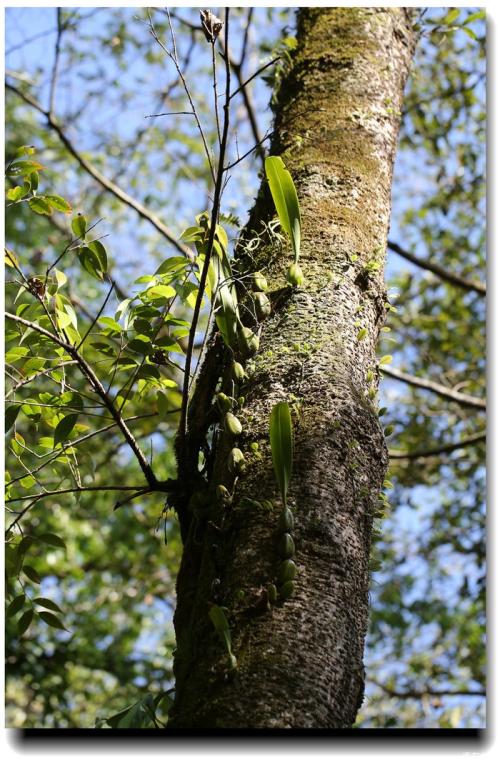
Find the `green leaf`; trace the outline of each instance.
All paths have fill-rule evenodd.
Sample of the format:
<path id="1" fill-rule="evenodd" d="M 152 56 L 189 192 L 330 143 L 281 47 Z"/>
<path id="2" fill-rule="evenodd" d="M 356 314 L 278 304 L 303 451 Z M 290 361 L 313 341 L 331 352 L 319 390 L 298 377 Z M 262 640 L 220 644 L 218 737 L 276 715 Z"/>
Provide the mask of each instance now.
<path id="1" fill-rule="evenodd" d="M 35 611 L 31 608 L 26 610 L 23 614 L 18 621 L 17 626 L 18 635 L 20 636 L 26 632 L 30 625 L 32 621 Z"/>
<path id="2" fill-rule="evenodd" d="M 78 250 L 78 257 L 82 266 L 90 275 L 99 280 L 103 280 L 104 276 L 104 271 L 102 270 L 100 257 L 88 246 L 85 246 Z"/>
<path id="3" fill-rule="evenodd" d="M 6 617 L 9 618 L 14 616 L 23 606 L 25 602 L 26 597 L 25 597 L 24 593 L 15 597 L 9 604 L 6 610 Z"/>
<path id="4" fill-rule="evenodd" d="M 293 433 L 292 424 L 289 406 L 287 402 L 280 402 L 274 406 L 271 412 L 269 431 L 273 465 L 276 477 L 280 490 L 284 507 L 286 505 L 287 493 L 292 470 L 293 454 Z"/>
<path id="5" fill-rule="evenodd" d="M 5 359 L 7 363 L 11 364 L 15 361 L 29 354 L 29 349 L 23 346 L 19 346 L 11 349 L 6 353 Z"/>
<path id="6" fill-rule="evenodd" d="M 55 429 L 54 438 L 54 447 L 66 440 L 73 429 L 77 421 L 78 417 L 78 413 L 72 413 L 67 415 L 60 420 Z"/>
<path id="7" fill-rule="evenodd" d="M 272 156 L 265 159 L 265 169 L 271 193 L 282 229 L 289 235 L 292 245 L 296 263 L 300 256 L 301 233 L 300 209 L 296 190 L 291 176 L 280 156 Z"/>
<path id="8" fill-rule="evenodd" d="M 50 546 L 61 548 L 65 549 L 66 547 L 64 540 L 57 535 L 52 533 L 43 533 L 37 536 L 37 540 Z"/>
<path id="9" fill-rule="evenodd" d="M 148 289 L 145 295 L 147 299 L 158 299 L 162 298 L 169 299 L 175 296 L 176 290 L 170 285 L 159 284 Z"/>
<path id="10" fill-rule="evenodd" d="M 72 208 L 70 204 L 62 197 L 58 195 L 45 195 L 45 200 L 46 198 L 55 210 L 61 211 L 67 214 L 72 212 Z"/>
<path id="11" fill-rule="evenodd" d="M 28 565 L 23 565 L 22 570 L 25 575 L 35 583 L 40 583 L 41 579 L 37 572 L 32 566 Z"/>
<path id="12" fill-rule="evenodd" d="M 55 276 L 58 287 L 59 288 L 60 288 L 66 284 L 68 280 L 66 274 L 56 268 L 54 271 Z"/>
<path id="13" fill-rule="evenodd" d="M 215 629 L 221 638 L 229 654 L 231 655 L 231 644 L 230 627 L 223 609 L 217 605 L 212 605 L 209 612 L 209 616 Z"/>
<path id="14" fill-rule="evenodd" d="M 32 487 L 36 482 L 35 478 L 30 475 L 29 475 L 19 480 L 20 484 L 23 488 L 28 489 Z"/>
<path id="15" fill-rule="evenodd" d="M 47 201 L 45 197 L 37 197 L 39 196 L 29 199 L 28 204 L 31 210 L 36 213 L 40 215 L 49 215 L 53 212 L 53 208 L 51 204 Z"/>
<path id="16" fill-rule="evenodd" d="M 12 427 L 15 422 L 21 408 L 21 405 L 12 405 L 7 407 L 5 411 L 5 433 Z"/>
<path id="17" fill-rule="evenodd" d="M 162 417 L 166 416 L 169 409 L 170 408 L 168 398 L 161 390 L 157 394 L 157 404 L 158 414 Z"/>
<path id="18" fill-rule="evenodd" d="M 462 26 L 462 31 L 466 34 L 472 39 L 476 41 L 478 40 L 476 33 L 470 28 L 466 26 Z"/>
<path id="19" fill-rule="evenodd" d="M 71 224 L 71 228 L 76 237 L 80 239 L 84 239 L 86 234 L 87 228 L 88 226 L 86 217 L 79 213 L 78 215 L 72 219 Z"/>
<path id="20" fill-rule="evenodd" d="M 31 160 L 23 160 L 19 159 L 12 162 L 7 172 L 7 175 L 12 176 L 16 176 L 21 175 L 28 174 L 33 171 L 44 169 L 44 166 L 38 162 Z"/>
<path id="21" fill-rule="evenodd" d="M 12 267 L 19 266 L 18 260 L 15 254 L 11 250 L 5 249 L 5 253 L 4 257 L 6 266 L 8 267 Z"/>
<path id="22" fill-rule="evenodd" d="M 189 263 L 185 257 L 179 256 L 172 256 L 174 257 L 167 258 L 158 268 L 155 275 L 160 274 L 169 273 L 178 271 L 180 272 L 186 269 L 186 267 Z"/>
<path id="23" fill-rule="evenodd" d="M 483 9 L 479 11 L 474 13 L 467 17 L 465 21 L 464 20 L 464 25 L 472 23 L 474 21 L 479 20 L 485 18 L 486 14 L 485 10 Z"/>
<path id="24" fill-rule="evenodd" d="M 109 329 L 113 333 L 122 334 L 122 327 L 115 320 L 110 317 L 102 317 L 97 320 Z"/>
<path id="25" fill-rule="evenodd" d="M 379 360 L 379 365 L 383 365 L 390 364 L 392 360 L 392 355 L 383 355 Z"/>
<path id="26" fill-rule="evenodd" d="M 20 157 L 20 156 L 27 155 L 33 155 L 35 152 L 35 147 L 31 145 L 24 145 L 19 147 L 16 151 L 16 155 Z"/>
<path id="27" fill-rule="evenodd" d="M 443 22 L 444 25 L 450 25 L 454 23 L 457 19 L 460 14 L 460 8 L 452 8 L 447 14 L 444 19 Z"/>
<path id="28" fill-rule="evenodd" d="M 43 597 L 33 598 L 33 602 L 47 609 L 58 612 L 62 612 L 61 608 L 55 603 L 51 600 Z"/>
<path id="29" fill-rule="evenodd" d="M 26 194 L 26 190 L 24 186 L 16 186 L 7 191 L 7 199 L 14 202 L 19 200 Z"/>
<path id="30" fill-rule="evenodd" d="M 102 273 L 106 273 L 108 269 L 108 265 L 107 254 L 105 248 L 101 242 L 97 240 L 95 240 L 88 243 L 88 248 L 94 253 L 97 258 L 99 265 L 99 269 Z"/>
<path id="31" fill-rule="evenodd" d="M 60 619 L 51 612 L 45 611 L 39 611 L 38 615 L 39 615 L 42 620 L 50 626 L 54 628 L 66 631 L 70 631 L 61 623 Z"/>
<path id="32" fill-rule="evenodd" d="M 71 325 L 72 321 L 71 317 L 68 314 L 56 309 L 55 314 L 56 312 L 56 322 L 59 328 L 63 329 Z"/>
<path id="33" fill-rule="evenodd" d="M 200 226 L 192 226 L 185 229 L 181 234 L 179 238 L 184 241 L 187 242 L 203 241 L 205 233 L 205 229 Z"/>

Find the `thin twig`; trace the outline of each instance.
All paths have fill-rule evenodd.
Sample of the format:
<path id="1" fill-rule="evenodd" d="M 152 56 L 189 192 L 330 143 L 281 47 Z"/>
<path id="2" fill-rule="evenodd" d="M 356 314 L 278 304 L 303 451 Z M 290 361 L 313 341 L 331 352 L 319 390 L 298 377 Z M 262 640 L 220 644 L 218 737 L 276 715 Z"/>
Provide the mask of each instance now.
<path id="1" fill-rule="evenodd" d="M 212 65 L 213 79 L 214 101 L 214 108 L 216 123 L 218 139 L 219 147 L 220 152 L 221 138 L 221 133 L 220 124 L 218 103 L 217 80 L 216 58 L 215 53 L 215 46 L 216 42 L 213 38 L 211 43 L 212 55 Z"/>
<path id="2" fill-rule="evenodd" d="M 482 688 L 478 690 L 447 688 L 433 688 L 427 687 L 422 690 L 411 689 L 407 690 L 397 690 L 386 685 L 370 677 L 369 681 L 391 696 L 403 699 L 408 698 L 414 698 L 419 699 L 426 696 L 440 696 L 444 695 L 451 696 L 482 696 L 486 695 L 486 689 Z"/>
<path id="3" fill-rule="evenodd" d="M 81 346 L 82 346 L 92 330 L 102 313 L 115 287 L 114 281 L 112 282 L 109 290 L 102 305 L 83 337 L 79 343 L 76 347 L 77 352 Z"/>
<path id="4" fill-rule="evenodd" d="M 150 12 L 148 11 L 149 25 L 150 33 L 160 47 L 170 59 L 174 65 L 181 81 L 196 121 L 197 126 L 204 148 L 205 153 L 212 177 L 214 181 L 216 177 L 207 141 L 189 88 L 186 81 L 177 59 L 166 47 L 160 40 L 153 24 Z"/>
<path id="5" fill-rule="evenodd" d="M 16 382 L 13 386 L 7 393 L 7 397 L 13 394 L 20 388 L 33 381 L 39 377 L 45 375 L 50 376 L 52 372 L 62 367 L 76 364 L 76 360 L 67 360 L 58 363 L 53 367 L 49 369 L 43 369 L 35 373 L 28 377 L 22 379 Z"/>
<path id="6" fill-rule="evenodd" d="M 90 492 L 110 490 L 111 491 L 151 491 L 151 486 L 134 486 L 112 485 L 106 485 L 102 486 L 77 486 L 65 489 L 60 489 L 49 491 L 45 491 L 41 493 L 28 495 L 21 497 L 15 497 L 6 500 L 6 504 L 16 503 L 21 501 L 36 500 L 52 496 L 71 493 Z"/>
<path id="7" fill-rule="evenodd" d="M 380 371 L 385 375 L 413 386 L 431 391 L 443 398 L 459 403 L 462 405 L 475 408 L 482 410 L 486 410 L 486 400 L 462 393 L 433 381 L 405 373 L 388 366 L 383 366 Z"/>
<path id="8" fill-rule="evenodd" d="M 204 263 L 200 279 L 200 284 L 197 296 L 188 338 L 188 346 L 186 352 L 185 370 L 183 383 L 182 402 L 179 429 L 181 443 L 184 443 L 186 435 L 187 411 L 189 394 L 191 362 L 197 326 L 208 273 L 218 219 L 223 181 L 225 171 L 224 164 L 229 128 L 230 89 L 231 75 L 229 60 L 226 55 L 225 59 L 226 67 L 226 80 L 223 127 L 213 202 L 210 227 Z M 229 8 L 225 8 L 225 47 L 227 51 L 228 44 Z"/>
<path id="9" fill-rule="evenodd" d="M 277 56 L 254 72 L 248 79 L 241 83 L 237 89 L 230 94 L 230 100 L 244 88 L 254 79 L 258 76 L 264 71 L 275 63 L 283 57 Z"/>
<path id="10" fill-rule="evenodd" d="M 474 291 L 479 294 L 486 295 L 486 285 L 479 281 L 471 280 L 451 272 L 436 264 L 428 259 L 415 255 L 402 247 L 393 241 L 388 241 L 388 246 L 390 250 L 423 269 L 433 273 L 443 280 L 448 282 L 466 291 Z"/>
<path id="11" fill-rule="evenodd" d="M 227 171 L 235 167 L 241 162 L 249 155 L 253 152 L 257 150 L 262 144 L 272 136 L 275 131 L 270 129 L 263 138 L 259 142 L 259 143 L 253 146 L 235 161 L 227 165 L 224 169 Z M 263 152 L 258 152 L 261 153 L 264 155 Z"/>
<path id="12" fill-rule="evenodd" d="M 55 102 L 59 69 L 60 53 L 61 40 L 64 29 L 62 22 L 62 8 L 56 8 L 57 26 L 57 33 L 55 47 L 53 68 L 50 82 L 49 103 L 48 112 L 52 117 L 54 116 Z"/>
<path id="13" fill-rule="evenodd" d="M 405 452 L 397 450 L 389 450 L 389 458 L 395 460 L 413 460 L 431 457 L 449 453 L 473 445 L 486 439 L 486 431 L 481 431 L 475 435 L 457 442 L 446 444 L 430 449 L 411 452 Z"/>
<path id="14" fill-rule="evenodd" d="M 55 132 L 68 151 L 76 160 L 81 167 L 104 188 L 125 204 L 135 210 L 141 218 L 147 221 L 180 252 L 190 260 L 195 259 L 192 251 L 182 243 L 178 241 L 174 233 L 150 210 L 140 202 L 129 195 L 122 189 L 103 175 L 95 166 L 82 156 L 67 136 L 63 129 L 43 108 L 37 101 L 28 94 L 24 93 L 16 87 L 9 83 L 5 83 L 6 89 L 12 92 L 46 118 L 48 127 Z"/>

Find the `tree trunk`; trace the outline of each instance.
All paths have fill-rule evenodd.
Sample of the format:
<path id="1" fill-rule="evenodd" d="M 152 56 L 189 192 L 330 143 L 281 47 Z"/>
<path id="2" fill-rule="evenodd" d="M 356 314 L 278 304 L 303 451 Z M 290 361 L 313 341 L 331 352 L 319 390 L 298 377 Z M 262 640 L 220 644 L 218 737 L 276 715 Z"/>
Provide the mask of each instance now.
<path id="1" fill-rule="evenodd" d="M 376 342 L 386 314 L 383 270 L 390 210 L 391 181 L 403 91 L 413 50 L 412 12 L 404 8 L 300 8 L 298 15 L 298 45 L 276 98 L 276 118 L 272 152 L 282 156 L 295 181 L 301 206 L 303 243 L 300 263 L 306 279 L 301 289 L 286 288 L 284 274 L 292 259 L 290 245 L 262 228 L 276 214 L 264 183 L 240 247 L 240 270 L 263 270 L 270 284 L 272 315 L 260 325 L 260 350 L 247 366 L 251 374 L 238 393 L 246 399 L 237 413 L 244 431 L 236 443 L 246 457 L 245 469 L 236 482 L 227 467 L 227 456 L 234 442 L 226 434 L 213 438 L 209 484 L 190 475 L 197 492 L 181 518 L 185 545 L 177 586 L 176 635 L 176 697 L 169 726 L 176 728 L 341 728 L 353 725 L 364 691 L 363 651 L 368 617 L 369 561 L 373 518 L 388 461 L 374 397 L 377 383 Z M 293 534 L 297 572 L 294 595 L 269 605 L 268 586 L 276 581 L 280 562 L 278 521 L 281 506 L 269 448 L 269 414 L 275 402 L 289 400 L 293 413 L 295 444 L 289 503 L 295 519 Z M 195 393 L 190 418 L 192 456 L 191 471 L 197 468 L 198 455 L 208 423 L 199 421 L 216 388 L 229 392 L 228 355 L 214 334 Z M 213 603 L 226 608 L 237 667 L 232 669 L 227 651 L 208 614 Z M 231 505 L 223 504 L 213 493 L 219 483 L 234 491 Z M 260 245 L 249 254 L 245 243 L 258 236 Z"/>

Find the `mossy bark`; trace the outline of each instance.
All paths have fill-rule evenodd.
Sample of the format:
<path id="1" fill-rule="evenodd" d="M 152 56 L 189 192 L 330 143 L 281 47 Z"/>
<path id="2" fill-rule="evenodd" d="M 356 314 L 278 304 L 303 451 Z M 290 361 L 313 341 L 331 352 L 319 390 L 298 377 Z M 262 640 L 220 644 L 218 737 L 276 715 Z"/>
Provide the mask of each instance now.
<path id="1" fill-rule="evenodd" d="M 385 317 L 383 271 L 390 210 L 391 181 L 403 91 L 413 50 L 412 15 L 407 8 L 301 8 L 298 14 L 298 45 L 277 97 L 273 153 L 281 154 L 294 178 L 301 206 L 303 238 L 301 262 L 306 284 L 294 291 L 285 286 L 284 274 L 292 256 L 289 244 L 265 233 L 250 258 L 245 245 L 275 214 L 264 184 L 254 207 L 240 250 L 241 269 L 262 270 L 270 283 L 273 312 L 260 326 L 260 349 L 249 365 L 252 373 L 238 392 L 246 401 L 236 412 L 243 425 L 243 435 L 233 441 L 225 434 L 213 440 L 209 483 L 192 476 L 197 489 L 184 520 L 185 548 L 177 588 L 176 698 L 169 725 L 176 728 L 339 728 L 353 725 L 364 691 L 363 653 L 368 617 L 369 560 L 373 517 L 387 464 L 386 448 L 372 395 L 377 381 L 375 347 Z M 293 596 L 270 607 L 266 588 L 277 578 L 280 503 L 268 442 L 269 414 L 274 403 L 289 400 L 294 418 L 295 454 L 289 502 L 295 517 L 294 558 L 298 571 Z M 213 603 L 226 608 L 237 669 L 232 669 L 223 642 L 207 615 Z M 229 358 L 214 335 L 205 368 L 211 368 L 211 380 L 227 389 Z M 233 444 L 245 453 L 246 467 L 235 483 L 226 459 Z M 234 491 L 232 504 L 223 503 L 214 493 L 219 483 Z M 199 409 L 189 419 L 195 444 L 200 444 Z M 206 409 L 207 387 L 201 395 Z"/>

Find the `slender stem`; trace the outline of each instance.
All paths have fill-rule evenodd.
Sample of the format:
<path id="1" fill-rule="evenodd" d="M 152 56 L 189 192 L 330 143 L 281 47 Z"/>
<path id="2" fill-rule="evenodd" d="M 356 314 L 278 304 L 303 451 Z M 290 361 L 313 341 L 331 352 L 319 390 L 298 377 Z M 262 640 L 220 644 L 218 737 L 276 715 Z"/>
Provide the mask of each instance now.
<path id="1" fill-rule="evenodd" d="M 248 79 L 241 83 L 237 89 L 230 94 L 230 99 L 231 99 L 244 88 L 254 79 L 261 73 L 281 59 L 281 56 L 278 56 L 273 59 L 265 64 L 253 73 Z"/>
<path id="2" fill-rule="evenodd" d="M 423 257 L 417 256 L 402 247 L 395 242 L 389 241 L 388 246 L 390 250 L 417 266 L 433 273 L 443 280 L 448 282 L 466 291 L 474 291 L 482 295 L 486 295 L 486 285 L 479 281 L 471 280 L 449 271 L 429 260 Z"/>
<path id="3" fill-rule="evenodd" d="M 216 58 L 215 55 L 215 40 L 212 40 L 211 44 L 212 54 L 213 87 L 214 93 L 214 108 L 216 123 L 219 146 L 220 151 L 221 139 L 221 133 L 219 115 L 218 101 L 217 82 Z"/>
<path id="4" fill-rule="evenodd" d="M 78 350 L 82 346 L 92 330 L 102 313 L 115 287 L 114 282 L 112 282 L 105 299 L 102 305 L 83 337 L 75 349 Z"/>
<path id="5" fill-rule="evenodd" d="M 53 367 L 49 369 L 43 369 L 35 373 L 28 377 L 22 379 L 16 382 L 13 386 L 8 392 L 6 396 L 7 398 L 14 393 L 20 388 L 30 383 L 39 377 L 44 375 L 49 376 L 54 371 L 62 367 L 76 364 L 75 359 L 70 361 L 63 361 L 58 363 Z"/>
<path id="6" fill-rule="evenodd" d="M 166 47 L 159 38 L 152 21 L 150 13 L 148 11 L 150 32 L 157 43 L 173 63 L 180 79 L 192 110 L 203 145 L 212 177 L 215 183 L 216 176 L 206 138 L 190 91 L 177 59 Z"/>
<path id="7" fill-rule="evenodd" d="M 264 142 L 270 138 L 274 131 L 270 129 L 266 134 L 259 142 L 259 143 L 253 146 L 235 161 L 225 166 L 225 172 L 233 168 L 243 161 L 245 158 L 253 152 L 259 149 Z M 264 158 L 265 154 L 262 150 L 258 151 L 260 158 Z"/>
<path id="8" fill-rule="evenodd" d="M 62 23 L 62 8 L 56 8 L 57 26 L 57 34 L 55 46 L 54 61 L 50 84 L 49 103 L 48 113 L 52 116 L 54 115 L 55 101 L 59 68 L 61 39 L 64 29 Z"/>
<path id="9" fill-rule="evenodd" d="M 482 688 L 478 690 L 447 688 L 425 688 L 422 690 L 411 689 L 407 690 L 397 690 L 371 678 L 369 680 L 384 692 L 393 697 L 402 698 L 414 698 L 418 699 L 427 695 L 438 696 L 446 695 L 447 696 L 482 696 L 486 695 L 486 689 Z"/>
<path id="10" fill-rule="evenodd" d="M 475 435 L 457 442 L 442 445 L 432 449 L 410 452 L 406 452 L 394 450 L 389 450 L 389 458 L 395 460 L 402 460 L 400 459 L 413 460 L 436 456 L 452 452 L 468 446 L 473 445 L 486 439 L 486 431 L 481 431 Z"/>
<path id="11" fill-rule="evenodd" d="M 71 493 L 90 492 L 110 490 L 111 491 L 136 491 L 140 490 L 146 492 L 151 492 L 151 486 L 139 486 L 105 485 L 103 486 L 77 486 L 66 489 L 60 489 L 45 491 L 38 494 L 27 495 L 22 497 L 16 497 L 6 500 L 6 504 L 15 503 L 22 501 L 37 500 L 47 497 Z"/>
<path id="12" fill-rule="evenodd" d="M 383 366 L 380 371 L 385 375 L 413 386 L 431 391 L 444 398 L 461 404 L 465 406 L 486 410 L 486 400 L 462 393 L 433 381 L 402 372 L 391 367 Z"/>
<path id="13" fill-rule="evenodd" d="M 181 442 L 184 442 L 186 435 L 187 415 L 190 381 L 190 369 L 196 331 L 210 263 L 218 218 L 225 170 L 224 161 L 227 144 L 229 125 L 230 91 L 231 72 L 228 55 L 225 59 L 226 67 L 226 82 L 223 125 L 217 175 L 214 193 L 210 227 L 206 253 L 190 329 L 186 354 L 181 411 L 179 430 Z M 228 31 L 229 9 L 225 8 L 225 48 L 228 49 Z"/>
<path id="14" fill-rule="evenodd" d="M 46 118 L 49 127 L 59 138 L 68 151 L 76 160 L 81 167 L 104 188 L 125 204 L 135 210 L 141 218 L 146 220 L 166 239 L 189 260 L 193 259 L 193 252 L 178 240 L 173 232 L 150 210 L 137 200 L 132 197 L 117 185 L 106 177 L 93 165 L 79 153 L 59 124 L 37 101 L 28 94 L 23 92 L 16 87 L 9 83 L 5 83 L 6 89 L 12 92 Z"/>

